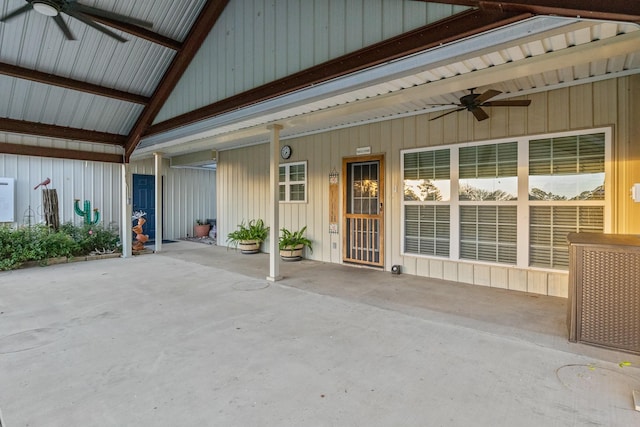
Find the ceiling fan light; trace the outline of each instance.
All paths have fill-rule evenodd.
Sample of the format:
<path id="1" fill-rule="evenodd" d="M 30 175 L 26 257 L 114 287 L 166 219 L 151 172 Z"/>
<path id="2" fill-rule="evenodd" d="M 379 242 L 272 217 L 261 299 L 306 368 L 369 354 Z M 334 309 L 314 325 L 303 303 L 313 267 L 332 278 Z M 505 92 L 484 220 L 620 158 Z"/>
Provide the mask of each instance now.
<path id="1" fill-rule="evenodd" d="M 34 1 L 32 4 L 34 10 L 39 13 L 46 16 L 54 16 L 58 15 L 59 11 L 57 7 L 53 4 L 47 1 Z"/>

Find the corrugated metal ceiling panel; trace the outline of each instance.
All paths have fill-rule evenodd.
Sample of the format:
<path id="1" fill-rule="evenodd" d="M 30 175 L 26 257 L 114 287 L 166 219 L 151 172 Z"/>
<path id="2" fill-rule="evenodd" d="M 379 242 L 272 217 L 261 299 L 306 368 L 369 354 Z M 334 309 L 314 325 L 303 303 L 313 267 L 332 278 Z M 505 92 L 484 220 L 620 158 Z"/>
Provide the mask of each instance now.
<path id="1" fill-rule="evenodd" d="M 450 109 L 468 91 L 458 90 L 429 94 L 429 82 L 441 83 L 451 77 L 474 76 L 474 72 L 496 67 L 495 73 L 501 73 L 498 69 L 517 62 L 521 62 L 554 52 L 570 52 L 573 46 L 594 42 L 602 42 L 602 37 L 610 38 L 639 30 L 639 26 L 624 24 L 587 21 L 576 22 L 568 27 L 554 30 L 537 37 L 527 36 L 520 40 L 491 48 L 485 45 L 476 52 L 460 53 L 459 61 L 436 63 L 430 68 L 426 66 L 417 72 L 332 96 L 324 99 L 286 108 L 286 104 L 277 111 L 259 116 L 254 115 L 246 121 L 232 119 L 216 127 L 214 132 L 208 135 L 221 135 L 219 149 L 234 140 L 233 134 L 223 135 L 229 132 L 239 131 L 235 143 L 264 141 L 265 135 L 257 136 L 258 128 L 249 128 L 277 121 L 284 123 L 285 127 L 281 133 L 283 137 L 312 132 L 317 130 L 347 126 L 363 122 L 423 111 Z M 496 99 L 510 98 L 568 83 L 573 84 L 585 79 L 602 78 L 612 73 L 621 73 L 640 68 L 639 52 L 633 52 L 606 59 L 591 58 L 591 61 L 553 70 L 548 69 L 525 76 L 512 77 L 506 74 L 502 81 L 493 80 L 490 87 L 505 93 Z M 419 89 L 424 84 L 421 97 L 412 96 L 407 100 L 401 95 L 394 98 L 392 102 L 375 102 L 377 98 L 384 100 L 390 95 L 414 88 Z M 365 112 L 362 108 L 349 108 L 350 103 L 368 98 L 374 101 Z M 143 142 L 141 150 L 147 150 L 154 145 Z M 478 87 L 478 93 L 484 91 L 489 87 Z M 447 104 L 438 106 L 432 104 Z"/>
<path id="2" fill-rule="evenodd" d="M 24 120 L 48 124 L 54 124 L 83 129 L 122 134 L 127 134 L 142 110 L 143 106 L 89 94 L 0 75 L 0 90 L 4 95 L 0 103 L 0 114 L 4 117 L 17 120 Z"/>
<path id="3" fill-rule="evenodd" d="M 124 44 L 63 13 L 62 17 L 77 40 L 68 41 L 52 19 L 32 10 L 0 25 L 0 62 L 144 96 L 152 95 L 175 55 L 174 50 L 114 29 L 109 29 L 129 40 Z M 4 117 L 127 135 L 142 110 L 140 105 L 133 104 L 0 75 L 0 87 L 4 96 L 0 100 L 0 110 Z M 207 0 L 135 2 L 124 0 L 81 0 L 82 4 L 153 22 L 152 31 L 178 41 L 183 41 Z M 25 5 L 23 0 L 6 0 L 0 6 L 0 16 Z"/>

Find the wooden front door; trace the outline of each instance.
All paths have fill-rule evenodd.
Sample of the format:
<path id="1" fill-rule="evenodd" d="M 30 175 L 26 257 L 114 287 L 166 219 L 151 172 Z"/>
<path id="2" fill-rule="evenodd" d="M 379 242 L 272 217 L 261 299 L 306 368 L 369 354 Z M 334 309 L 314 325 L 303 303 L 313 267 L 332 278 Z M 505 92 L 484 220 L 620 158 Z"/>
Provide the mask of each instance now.
<path id="1" fill-rule="evenodd" d="M 384 193 L 384 157 L 380 155 L 343 159 L 344 195 L 343 205 L 345 210 L 343 221 L 345 231 L 343 242 L 343 262 L 361 264 L 379 267 L 384 267 L 384 211 L 383 207 Z"/>

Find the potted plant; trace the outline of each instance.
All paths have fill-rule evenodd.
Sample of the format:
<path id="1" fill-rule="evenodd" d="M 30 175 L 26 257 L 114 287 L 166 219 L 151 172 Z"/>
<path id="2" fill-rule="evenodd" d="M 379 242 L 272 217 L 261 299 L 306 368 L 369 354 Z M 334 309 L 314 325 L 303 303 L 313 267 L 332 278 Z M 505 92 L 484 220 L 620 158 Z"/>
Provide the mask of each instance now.
<path id="1" fill-rule="evenodd" d="M 207 237 L 209 233 L 211 225 L 199 219 L 196 219 L 196 224 L 194 227 L 194 236 L 200 238 Z"/>
<path id="2" fill-rule="evenodd" d="M 287 261 L 296 261 L 301 259 L 304 248 L 307 247 L 312 253 L 312 241 L 304 236 L 307 228 L 305 225 L 302 229 L 293 232 L 285 228 L 281 229 L 282 234 L 279 240 L 279 247 L 281 259 Z"/>
<path id="3" fill-rule="evenodd" d="M 260 218 L 256 220 L 252 220 L 247 224 L 243 221 L 236 230 L 228 234 L 227 241 L 236 248 L 239 247 L 242 254 L 251 254 L 259 252 L 261 243 L 267 238 L 269 229 Z"/>

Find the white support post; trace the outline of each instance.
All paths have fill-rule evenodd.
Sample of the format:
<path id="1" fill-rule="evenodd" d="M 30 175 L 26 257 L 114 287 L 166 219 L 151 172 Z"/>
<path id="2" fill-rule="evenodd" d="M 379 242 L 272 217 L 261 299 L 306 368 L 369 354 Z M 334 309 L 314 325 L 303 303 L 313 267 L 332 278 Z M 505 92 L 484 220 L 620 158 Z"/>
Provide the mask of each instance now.
<path id="1" fill-rule="evenodd" d="M 162 163 L 163 159 L 163 153 L 158 152 L 154 153 L 155 171 L 155 252 L 161 252 L 162 248 L 163 232 L 162 234 L 163 214 L 162 209 L 163 203 L 162 198 L 163 194 L 162 189 L 162 183 L 163 167 Z"/>
<path id="2" fill-rule="evenodd" d="M 275 281 L 282 279 L 279 275 L 279 251 L 278 247 L 279 233 L 279 160 L 280 146 L 279 133 L 283 126 L 278 124 L 267 125 L 267 129 L 271 130 L 270 145 L 270 211 L 271 221 L 269 234 L 270 242 L 269 248 L 270 256 L 270 272 L 266 280 Z"/>
<path id="3" fill-rule="evenodd" d="M 132 181 L 132 176 L 130 170 L 130 165 L 124 162 L 121 166 L 121 232 L 122 254 L 123 259 L 132 257 L 132 191 L 131 187 Z"/>

